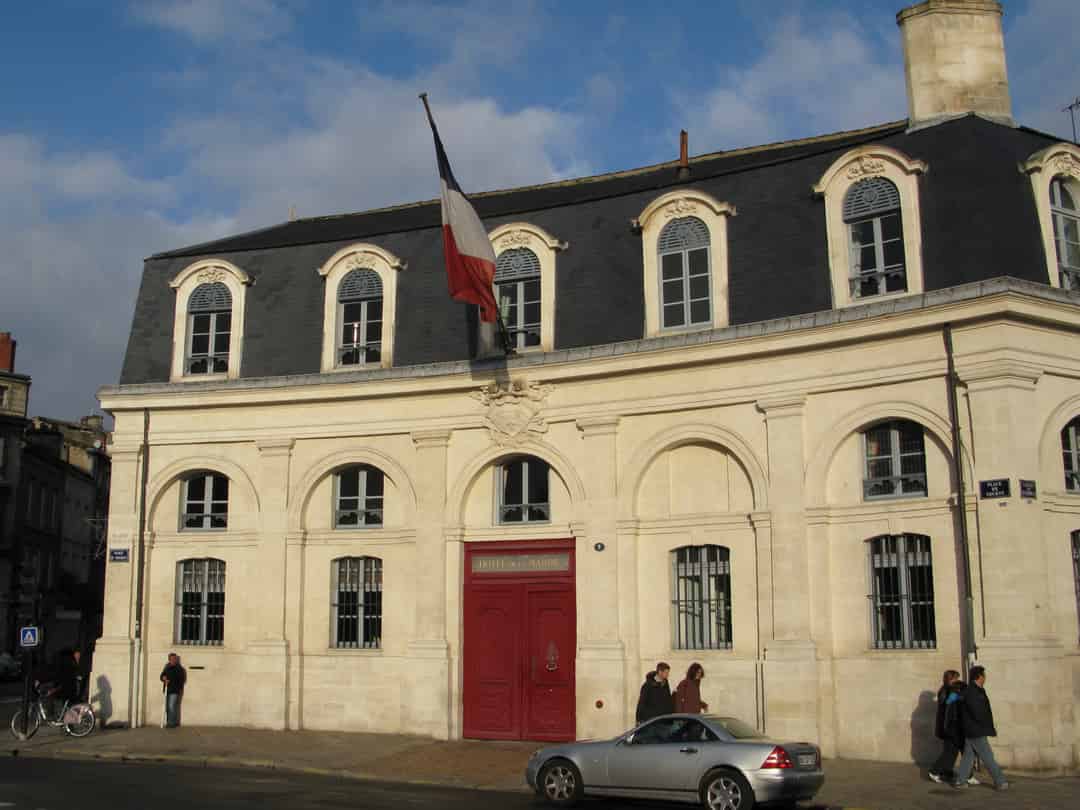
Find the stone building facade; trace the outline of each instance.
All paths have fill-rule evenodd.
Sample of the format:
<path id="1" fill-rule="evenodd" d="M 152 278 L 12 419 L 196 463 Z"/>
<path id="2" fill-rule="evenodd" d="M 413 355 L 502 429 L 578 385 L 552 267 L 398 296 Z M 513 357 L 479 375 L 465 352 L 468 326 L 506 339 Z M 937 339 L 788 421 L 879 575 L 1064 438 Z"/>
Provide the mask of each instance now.
<path id="1" fill-rule="evenodd" d="M 678 672 L 697 660 L 708 672 L 703 691 L 713 711 L 740 716 L 776 736 L 818 740 L 827 755 L 907 760 L 923 744 L 941 671 L 978 660 L 990 669 L 1001 760 L 1015 766 L 1062 768 L 1080 763 L 1074 708 L 1080 691 L 1080 336 L 1075 252 L 1080 149 L 1013 123 L 999 92 L 984 110 L 977 89 L 920 118 L 925 84 L 911 81 L 912 119 L 872 128 L 475 198 L 499 258 L 498 297 L 519 351 L 508 359 L 470 357 L 477 327 L 463 307 L 445 298 L 438 203 L 294 222 L 147 259 L 121 382 L 99 393 L 115 420 L 105 622 L 94 671 L 110 685 L 115 721 L 139 724 L 161 713 L 156 674 L 167 652 L 179 650 L 189 671 L 186 723 L 416 733 L 445 738 L 560 739 L 613 735 L 630 725 L 642 675 L 662 658 Z M 952 36 L 1001 23 L 998 3 L 931 0 L 899 14 L 901 26 L 950 14 Z M 925 59 L 907 40 L 910 75 Z"/>

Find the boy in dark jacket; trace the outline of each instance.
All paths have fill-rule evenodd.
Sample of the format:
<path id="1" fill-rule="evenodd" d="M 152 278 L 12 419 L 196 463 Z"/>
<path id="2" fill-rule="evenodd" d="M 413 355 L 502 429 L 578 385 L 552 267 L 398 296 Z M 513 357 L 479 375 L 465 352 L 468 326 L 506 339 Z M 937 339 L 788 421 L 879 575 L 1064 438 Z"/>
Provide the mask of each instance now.
<path id="1" fill-rule="evenodd" d="M 648 673 L 641 688 L 636 713 L 636 719 L 639 724 L 658 716 L 674 713 L 674 700 L 668 684 L 668 678 L 670 671 L 670 666 L 664 662 L 658 662 L 656 670 Z"/>
<path id="2" fill-rule="evenodd" d="M 995 759 L 988 738 L 996 734 L 990 701 L 983 687 L 985 680 L 985 668 L 981 666 L 973 666 L 970 671 L 969 685 L 962 692 L 960 701 L 963 732 L 965 739 L 964 752 L 952 786 L 959 788 L 965 787 L 970 776 L 976 754 L 985 765 L 991 774 L 996 789 L 1004 790 L 1010 787 Z"/>

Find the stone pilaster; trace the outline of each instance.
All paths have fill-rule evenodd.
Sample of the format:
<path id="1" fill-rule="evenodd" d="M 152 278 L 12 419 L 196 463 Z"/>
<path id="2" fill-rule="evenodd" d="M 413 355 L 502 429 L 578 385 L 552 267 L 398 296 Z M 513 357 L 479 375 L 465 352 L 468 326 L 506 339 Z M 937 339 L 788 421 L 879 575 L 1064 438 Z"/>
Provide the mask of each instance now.
<path id="1" fill-rule="evenodd" d="M 443 523 L 447 489 L 447 450 L 451 435 L 450 430 L 424 430 L 411 433 L 416 450 L 415 478 L 418 502 L 415 520 L 416 531 L 415 622 L 413 638 L 409 645 L 410 666 L 407 674 L 409 702 L 402 707 L 403 724 L 411 733 L 428 734 L 442 740 L 450 736 L 451 714 L 450 698 L 451 692 L 446 624 L 447 585 L 446 546 Z"/>
<path id="2" fill-rule="evenodd" d="M 979 480 L 1009 478 L 1011 497 L 977 500 L 977 535 L 970 544 L 971 566 L 975 578 L 977 659 L 987 670 L 987 688 L 992 700 L 999 735 L 993 745 L 1002 763 L 1016 767 L 1065 766 L 1072 759 L 1073 720 L 1070 713 L 1062 712 L 1060 696 L 1071 694 L 1072 677 L 1063 647 L 1054 632 L 1051 583 L 1046 541 L 1040 530 L 1038 503 L 1020 499 L 1019 478 L 1038 480 L 1040 423 L 1031 416 L 1038 412 L 1036 390 L 1042 371 L 1036 366 L 1011 359 L 974 364 L 958 371 L 964 384 L 971 423 L 977 497 Z M 1030 684 L 1039 682 L 1040 688 L 1033 691 Z"/>
<path id="3" fill-rule="evenodd" d="M 136 711 L 132 704 L 135 681 L 135 609 L 138 566 L 143 563 L 138 558 L 138 517 L 141 452 L 138 445 L 120 445 L 110 449 L 111 467 L 110 514 L 107 538 L 108 550 L 128 550 L 128 562 L 106 562 L 103 636 L 95 643 L 94 668 L 90 682 L 90 694 L 102 724 L 130 724 Z"/>
<path id="4" fill-rule="evenodd" d="M 285 635 L 286 617 L 286 597 L 289 579 L 287 532 L 288 526 L 290 462 L 294 442 L 291 438 L 257 441 L 259 456 L 258 486 L 260 495 L 258 579 L 263 583 L 260 623 L 255 638 L 247 647 L 246 666 L 252 695 L 251 704 L 255 709 L 251 721 L 254 725 L 278 729 L 287 728 L 289 645 Z"/>
<path id="5" fill-rule="evenodd" d="M 617 527 L 617 434 L 619 417 L 603 416 L 576 420 L 585 445 L 582 461 L 582 477 L 587 483 L 584 532 L 579 534 L 576 553 L 577 573 L 578 656 L 576 674 L 578 737 L 610 736 L 619 732 L 625 725 L 624 706 L 627 702 L 625 681 L 615 675 L 625 670 L 625 651 L 620 635 L 619 621 L 620 585 L 618 574 L 620 555 Z M 603 544 L 603 550 L 597 551 L 597 544 Z"/>
<path id="6" fill-rule="evenodd" d="M 800 739 L 818 739 L 818 676 L 815 645 L 811 638 L 807 540 L 804 504 L 804 474 L 803 416 L 805 399 L 801 394 L 759 400 L 756 405 L 765 417 L 768 457 L 770 528 L 769 566 L 771 571 L 770 592 L 772 635 L 763 642 L 765 694 L 764 709 L 765 729 L 770 735 Z"/>

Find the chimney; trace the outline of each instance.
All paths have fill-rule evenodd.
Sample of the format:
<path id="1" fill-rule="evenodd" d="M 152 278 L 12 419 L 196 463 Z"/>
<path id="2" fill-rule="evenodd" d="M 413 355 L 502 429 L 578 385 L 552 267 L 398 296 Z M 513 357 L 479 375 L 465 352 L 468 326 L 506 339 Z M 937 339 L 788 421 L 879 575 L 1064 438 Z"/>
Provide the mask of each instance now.
<path id="1" fill-rule="evenodd" d="M 897 14 L 897 21 L 902 33 L 909 112 L 909 126 L 913 128 L 947 118 L 973 112 L 1012 125 L 1012 120 L 1002 27 L 1002 5 L 996 0 L 927 0 L 904 9 Z"/>
<path id="2" fill-rule="evenodd" d="M 15 355 L 17 342 L 11 338 L 11 332 L 0 332 L 0 371 L 15 372 Z"/>
<path id="3" fill-rule="evenodd" d="M 680 157 L 677 172 L 677 176 L 679 180 L 687 180 L 690 176 L 690 169 L 688 161 L 688 134 L 686 130 L 680 130 Z"/>

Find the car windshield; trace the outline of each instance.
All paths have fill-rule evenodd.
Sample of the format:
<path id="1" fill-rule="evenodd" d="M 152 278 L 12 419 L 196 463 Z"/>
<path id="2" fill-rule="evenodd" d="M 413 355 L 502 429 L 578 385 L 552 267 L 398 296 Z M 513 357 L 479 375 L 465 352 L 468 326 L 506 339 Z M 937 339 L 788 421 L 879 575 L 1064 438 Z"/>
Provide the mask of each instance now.
<path id="1" fill-rule="evenodd" d="M 737 718 L 730 717 L 710 716 L 706 717 L 711 723 L 725 730 L 732 737 L 736 739 L 745 739 L 760 738 L 762 735 L 758 730 L 748 724 Z"/>

